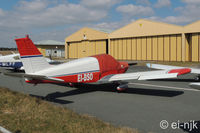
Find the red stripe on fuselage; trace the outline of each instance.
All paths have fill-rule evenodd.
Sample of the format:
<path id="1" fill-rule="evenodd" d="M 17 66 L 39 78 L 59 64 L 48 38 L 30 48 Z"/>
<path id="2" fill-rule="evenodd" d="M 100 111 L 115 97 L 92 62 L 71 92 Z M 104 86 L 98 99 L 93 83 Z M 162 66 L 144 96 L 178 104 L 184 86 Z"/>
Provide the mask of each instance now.
<path id="1" fill-rule="evenodd" d="M 63 76 L 55 77 L 53 78 L 56 78 L 64 80 L 65 83 L 87 83 L 96 82 L 98 81 L 100 76 L 100 72 L 92 72 L 88 73 L 83 73 L 72 75 Z M 26 80 L 27 83 L 35 83 L 33 84 L 42 83 L 62 83 L 58 81 L 42 80 Z"/>
<path id="2" fill-rule="evenodd" d="M 93 72 L 89 73 L 83 73 L 72 75 L 65 76 L 59 77 L 54 77 L 57 78 L 64 80 L 65 82 L 76 83 L 86 83 L 95 82 L 99 80 L 99 78 L 100 72 Z"/>

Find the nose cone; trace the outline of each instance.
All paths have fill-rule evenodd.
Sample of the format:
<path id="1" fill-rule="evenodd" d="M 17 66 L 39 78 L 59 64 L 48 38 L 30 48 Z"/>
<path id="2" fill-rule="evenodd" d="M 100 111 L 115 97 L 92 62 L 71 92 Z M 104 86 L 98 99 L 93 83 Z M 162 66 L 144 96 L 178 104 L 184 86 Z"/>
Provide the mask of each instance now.
<path id="1" fill-rule="evenodd" d="M 119 62 L 120 64 L 121 69 L 124 73 L 125 72 L 128 70 L 129 66 L 127 62 Z"/>

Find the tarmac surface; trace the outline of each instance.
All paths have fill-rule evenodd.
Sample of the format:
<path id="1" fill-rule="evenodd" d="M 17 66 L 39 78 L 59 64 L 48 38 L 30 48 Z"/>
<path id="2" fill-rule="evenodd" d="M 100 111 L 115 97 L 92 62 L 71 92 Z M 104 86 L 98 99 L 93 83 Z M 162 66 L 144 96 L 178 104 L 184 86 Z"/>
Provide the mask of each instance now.
<path id="1" fill-rule="evenodd" d="M 191 88 L 188 84 L 195 81 L 193 79 L 195 75 L 189 74 L 180 77 L 180 80 L 175 79 L 167 80 L 145 81 L 140 81 L 134 80 L 130 81 L 129 87 L 126 92 L 121 93 L 117 93 L 115 87 L 112 85 L 81 85 L 75 88 L 64 86 L 66 85 L 46 84 L 40 84 L 36 85 L 30 84 L 25 83 L 23 78 L 7 76 L 0 74 L 0 86 L 9 88 L 12 90 L 29 94 L 60 105 L 64 106 L 73 110 L 81 114 L 88 114 L 96 117 L 104 121 L 109 122 L 115 125 L 120 126 L 124 126 L 128 127 L 135 128 L 142 132 L 167 133 L 180 133 L 184 132 L 193 133 L 200 133 L 200 91 Z M 132 66 L 127 72 L 134 72 L 151 70 L 147 68 L 142 66 Z M 161 126 L 168 129 L 162 129 L 160 125 L 161 121 L 163 122 Z M 6 70 L 1 69 L 2 72 Z"/>

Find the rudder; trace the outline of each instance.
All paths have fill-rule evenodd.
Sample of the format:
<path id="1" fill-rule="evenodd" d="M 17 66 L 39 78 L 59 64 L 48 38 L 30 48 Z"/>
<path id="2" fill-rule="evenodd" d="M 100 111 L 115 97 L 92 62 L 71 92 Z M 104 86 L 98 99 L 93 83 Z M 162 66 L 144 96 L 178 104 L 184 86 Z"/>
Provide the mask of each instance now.
<path id="1" fill-rule="evenodd" d="M 48 63 L 40 52 L 29 37 L 28 35 L 24 38 L 15 39 L 18 49 L 18 50 L 20 54 L 23 65 L 26 73 L 35 73 L 35 72 L 43 70 L 50 67 L 49 63 Z"/>

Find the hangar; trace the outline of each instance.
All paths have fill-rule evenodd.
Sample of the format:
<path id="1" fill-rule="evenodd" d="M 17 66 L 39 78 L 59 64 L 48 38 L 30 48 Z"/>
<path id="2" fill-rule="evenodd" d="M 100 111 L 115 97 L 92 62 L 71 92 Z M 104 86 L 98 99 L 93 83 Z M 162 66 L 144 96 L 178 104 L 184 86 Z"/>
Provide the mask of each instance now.
<path id="1" fill-rule="evenodd" d="M 181 26 L 158 22 L 142 19 L 140 19 L 113 32 L 109 34 L 110 43 L 109 44 L 109 53 L 117 59 L 122 60 L 145 60 L 152 61 L 150 60 L 157 61 L 200 61 L 199 55 L 200 51 L 199 43 L 200 43 L 199 39 L 200 27 L 200 21 L 195 22 L 191 24 L 185 26 Z"/>
<path id="2" fill-rule="evenodd" d="M 59 57 L 59 58 L 62 57 L 64 58 L 65 56 L 65 47 L 64 42 L 61 42 L 53 40 L 44 40 L 42 41 L 34 42 L 36 46 L 43 55 L 44 56 Z"/>
<path id="3" fill-rule="evenodd" d="M 172 25 L 159 22 L 155 22 L 147 20 L 140 19 L 113 32 L 109 35 L 110 41 L 109 50 L 111 55 L 117 59 L 122 60 L 148 60 L 169 61 L 181 61 L 182 59 L 182 48 L 181 37 L 183 30 L 184 29 L 180 26 Z"/>
<path id="4" fill-rule="evenodd" d="M 68 50 L 66 58 L 78 58 L 95 54 L 98 54 L 98 50 L 99 48 L 95 46 L 94 42 L 103 41 L 104 53 L 107 53 L 119 60 L 132 60 L 155 61 L 192 61 L 196 62 L 200 61 L 200 20 L 185 26 L 181 26 L 159 22 L 144 19 L 140 19 L 136 21 L 114 31 L 109 34 L 100 32 L 89 28 L 84 28 L 66 38 L 66 42 Z M 88 53 L 86 52 L 91 51 Z"/>
<path id="5" fill-rule="evenodd" d="M 93 55 L 98 54 L 107 53 L 108 55 L 108 34 L 104 32 L 95 30 L 90 28 L 84 27 L 73 34 L 69 36 L 65 39 L 66 44 L 65 45 L 65 57 L 68 58 L 79 58 Z"/>

